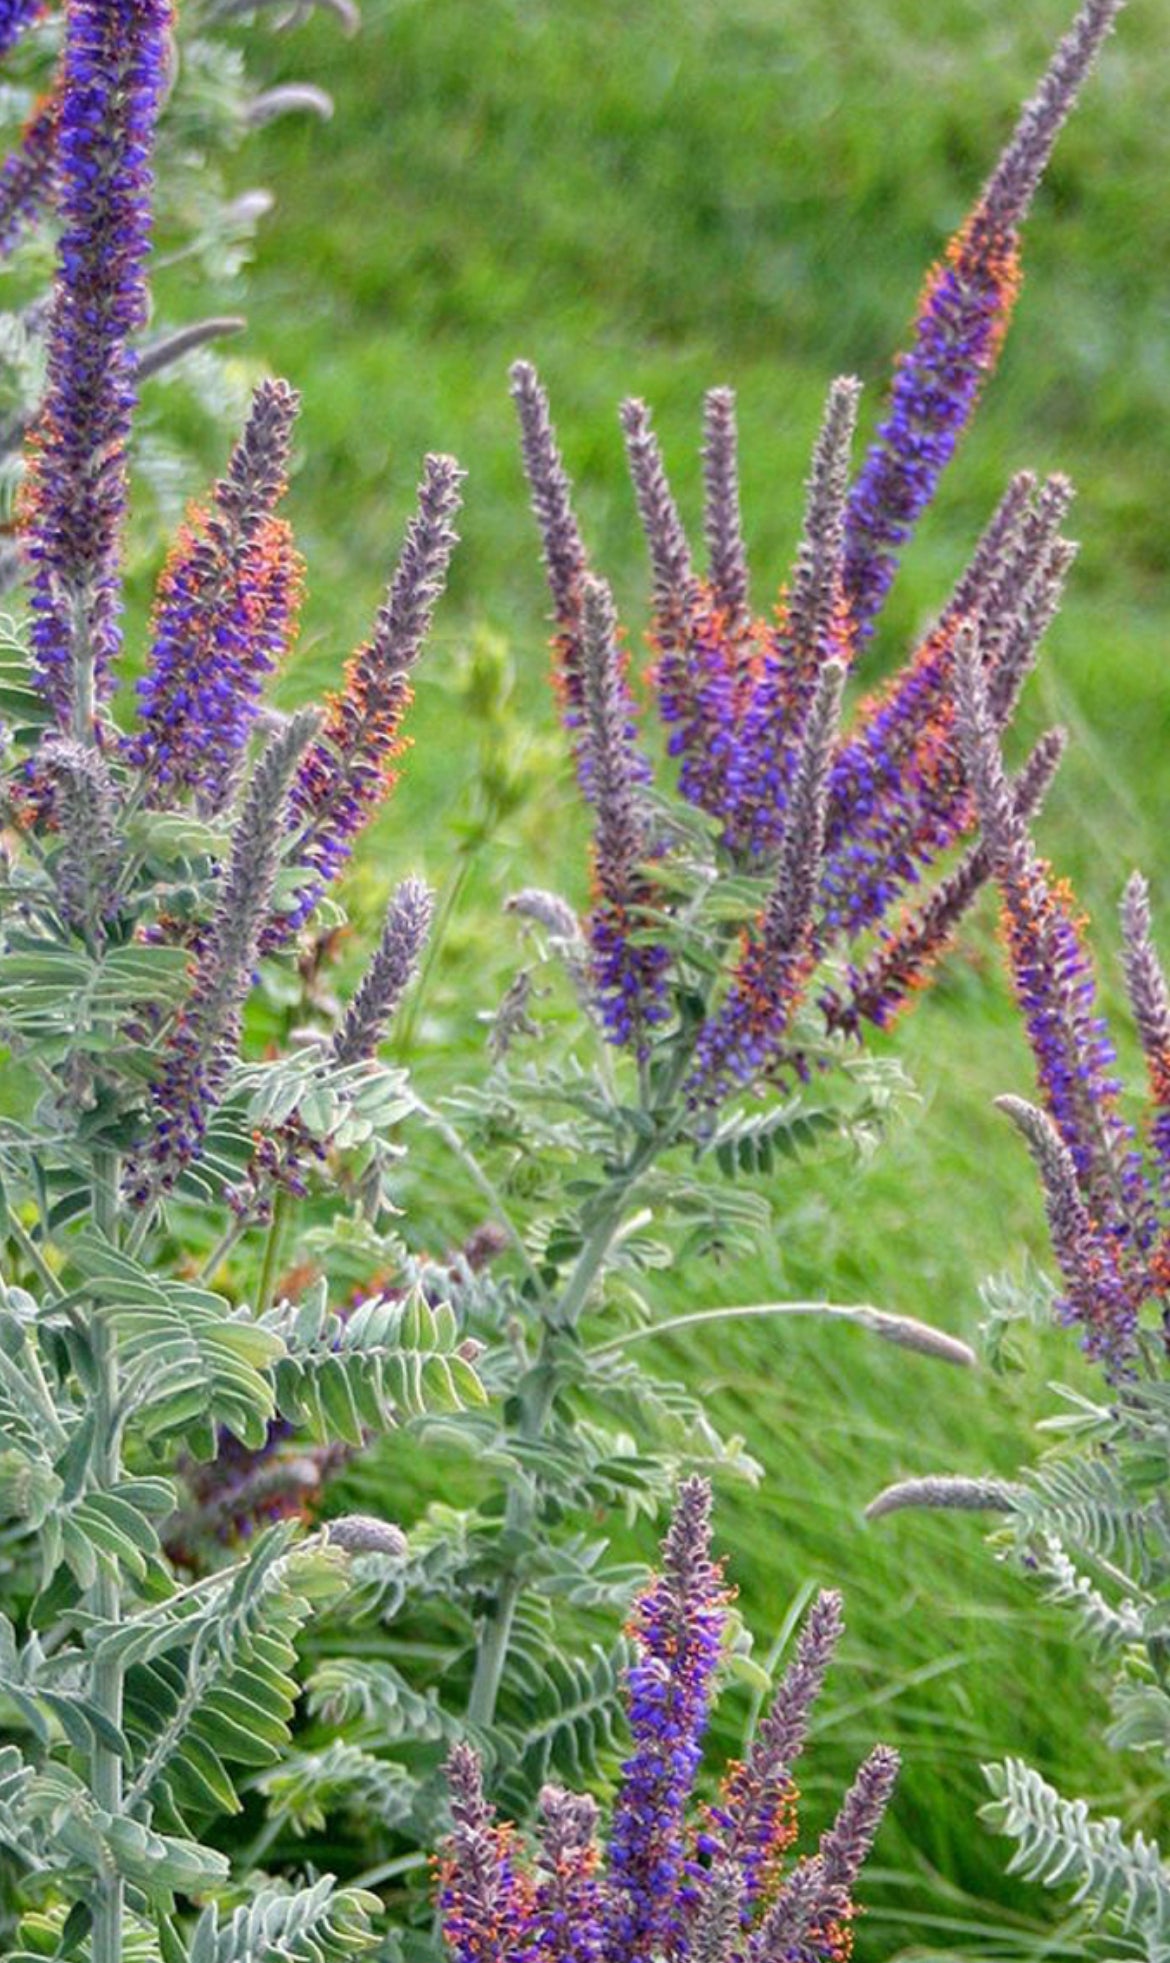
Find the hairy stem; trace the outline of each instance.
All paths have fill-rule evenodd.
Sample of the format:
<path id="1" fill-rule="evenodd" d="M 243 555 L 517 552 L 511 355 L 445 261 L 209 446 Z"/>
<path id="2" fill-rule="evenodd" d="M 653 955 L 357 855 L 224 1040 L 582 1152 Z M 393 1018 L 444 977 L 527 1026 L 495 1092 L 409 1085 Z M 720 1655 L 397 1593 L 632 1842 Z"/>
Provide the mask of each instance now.
<path id="1" fill-rule="evenodd" d="M 113 1332 L 95 1312 L 91 1326 L 95 1386 L 93 1395 L 95 1427 L 91 1477 L 97 1491 L 108 1491 L 118 1483 L 121 1470 L 119 1428 L 116 1413 L 118 1398 L 117 1354 Z M 124 1886 L 120 1876 L 107 1872 L 97 1883 L 91 1943 L 91 1963 L 123 1963 Z M 91 1770 L 93 1799 L 98 1807 L 116 1819 L 123 1811 L 122 1762 L 119 1753 L 95 1738 Z M 117 1236 L 118 1155 L 101 1149 L 94 1156 L 94 1219 L 100 1233 L 113 1243 Z M 123 1665 L 118 1656 L 99 1657 L 93 1664 L 91 1690 L 94 1707 L 119 1731 L 122 1723 Z M 92 1590 L 92 1611 L 102 1624 L 116 1624 L 120 1618 L 120 1589 L 116 1570 L 103 1560 Z"/>

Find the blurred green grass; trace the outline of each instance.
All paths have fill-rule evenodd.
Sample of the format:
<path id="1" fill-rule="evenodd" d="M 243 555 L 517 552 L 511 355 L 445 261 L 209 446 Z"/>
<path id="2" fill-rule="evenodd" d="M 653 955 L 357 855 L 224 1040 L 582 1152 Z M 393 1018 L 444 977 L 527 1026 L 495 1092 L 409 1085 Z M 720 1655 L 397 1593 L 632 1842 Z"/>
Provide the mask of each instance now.
<path id="1" fill-rule="evenodd" d="M 484 622 L 510 642 L 518 672 L 517 715 L 539 744 L 548 737 L 543 587 L 516 454 L 505 373 L 517 354 L 536 359 L 548 384 L 595 562 L 613 579 L 635 644 L 645 620 L 645 573 L 614 413 L 623 393 L 650 400 L 685 513 L 698 519 L 698 418 L 704 388 L 728 381 L 739 391 L 745 517 L 760 604 L 786 573 L 820 401 L 834 372 L 863 376 L 869 428 L 926 267 L 969 204 L 1071 8 L 1051 0 L 1022 11 L 997 0 L 646 0 L 636 9 L 608 0 L 367 0 L 362 35 L 348 44 L 322 19 L 287 39 L 283 62 L 334 91 L 334 125 L 275 124 L 240 159 L 280 194 L 253 273 L 250 345 L 304 390 L 303 456 L 290 503 L 311 568 L 303 650 L 286 686 L 289 700 L 329 686 L 378 602 L 426 448 L 453 448 L 469 468 L 463 547 L 420 680 L 413 751 L 391 814 L 372 834 L 353 884 L 359 913 L 405 868 L 449 869 L 476 732 L 458 727 L 460 653 Z M 887 1479 L 918 1470 L 1010 1470 L 1031 1454 L 1046 1372 L 1074 1369 L 1069 1345 L 1055 1337 L 1016 1379 L 961 1375 L 834 1330 L 733 1331 L 670 1353 L 768 1464 L 762 1493 L 721 1497 L 720 1525 L 752 1623 L 767 1632 L 810 1578 L 845 1588 L 851 1637 L 825 1712 L 822 1770 L 834 1777 L 877 1734 L 904 1748 L 907 1766 L 859 1945 L 865 1955 L 980 1947 L 962 1925 L 1051 1911 L 1002 1879 L 1003 1851 L 974 1820 L 980 1759 L 1014 1751 L 1150 1828 L 1160 1794 L 1100 1749 L 1101 1709 L 1088 1672 L 1022 1579 L 995 1566 L 976 1523 L 903 1518 L 865 1530 L 860 1507 Z M 899 581 L 864 681 L 891 666 L 937 606 L 1010 471 L 1061 468 L 1081 487 L 1073 528 L 1085 546 L 1023 710 L 1023 731 L 1062 719 L 1075 740 L 1041 828 L 1045 848 L 1074 880 L 1111 962 L 1115 900 L 1131 864 L 1142 863 L 1168 918 L 1165 447 L 1170 397 L 1165 271 L 1170 255 L 1170 32 L 1164 7 L 1133 0 L 1057 156 L 1025 238 L 1026 285 L 1000 373 Z M 720 1300 L 808 1294 L 871 1300 L 973 1333 L 979 1278 L 1041 1245 L 1041 1208 L 1023 1153 L 990 1102 L 1032 1081 L 984 910 L 960 957 L 890 1044 L 917 1079 L 924 1101 L 873 1164 L 792 1174 L 781 1240 L 764 1264 L 711 1277 Z M 581 889 L 581 826 L 563 775 L 543 774 L 534 799 L 487 848 L 457 912 L 423 1028 L 421 1067 L 436 1079 L 470 1065 L 475 1022 L 506 956 L 491 907 L 521 880 Z M 1040 1936 L 1009 1923 L 1002 1954 L 1032 1953 Z"/>

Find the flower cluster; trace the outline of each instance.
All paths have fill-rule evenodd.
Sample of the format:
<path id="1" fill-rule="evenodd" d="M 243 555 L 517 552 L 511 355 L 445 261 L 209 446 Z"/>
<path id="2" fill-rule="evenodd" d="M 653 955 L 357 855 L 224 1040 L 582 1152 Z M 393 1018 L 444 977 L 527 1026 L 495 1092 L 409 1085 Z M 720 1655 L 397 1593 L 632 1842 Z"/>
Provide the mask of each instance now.
<path id="1" fill-rule="evenodd" d="M 392 787 L 410 681 L 453 551 L 460 470 L 450 458 L 428 458 L 417 515 L 370 642 L 355 654 L 323 717 L 281 718 L 246 787 L 249 747 L 264 718 L 263 690 L 282 664 L 294 632 L 303 572 L 288 524 L 279 514 L 299 397 L 284 381 L 260 383 L 242 434 L 206 504 L 192 508 L 160 578 L 133 727 L 120 730 L 110 706 L 120 649 L 127 454 L 137 375 L 148 367 L 136 344 L 147 315 L 154 133 L 169 70 L 170 0 L 76 0 L 67 10 L 59 78 L 0 180 L 0 239 L 21 223 L 48 180 L 61 230 L 47 333 L 47 385 L 22 494 L 21 543 L 31 571 L 31 678 L 49 726 L 20 783 L 21 819 L 40 833 L 51 916 L 94 952 L 171 942 L 192 952 L 184 999 L 146 1002 L 126 1033 L 155 1046 L 150 1068 L 116 1084 L 114 1064 L 92 1066 L 139 1132 L 127 1159 L 127 1193 L 141 1205 L 159 1200 L 203 1154 L 209 1122 L 226 1095 L 239 1052 L 243 1010 L 260 953 L 289 942 L 347 859 L 357 832 Z M 340 1032 L 330 1060 L 340 1071 L 370 1055 L 418 956 L 430 900 L 409 884 L 374 965 Z M 40 9 L 14 5 L 0 12 L 0 52 Z M 197 346 L 212 321 L 180 332 L 176 341 Z"/>
<path id="2" fill-rule="evenodd" d="M 846 377 L 833 384 L 813 456 L 801 544 L 775 619 L 752 618 L 740 515 L 733 396 L 723 388 L 707 397 L 703 451 L 707 572 L 698 575 L 644 404 L 629 401 L 621 410 L 629 464 L 652 570 L 652 682 L 682 796 L 716 825 L 721 864 L 767 881 L 769 899 L 724 945 L 723 980 L 697 1030 L 688 1088 L 693 1105 L 711 1108 L 735 1089 L 804 1067 L 792 1028 L 823 961 L 836 963 L 819 996 L 830 1031 L 887 1025 L 927 977 L 992 866 L 978 847 L 957 867 L 938 864 L 975 831 L 976 813 L 954 724 L 955 641 L 967 622 L 977 627 L 994 726 L 1005 726 L 1058 601 L 1074 549 L 1059 534 L 1071 493 L 1064 479 L 1014 478 L 940 618 L 892 681 L 860 704 L 847 731 L 835 728 L 842 682 L 873 629 L 903 547 L 935 489 L 1000 347 L 1018 281 L 1018 231 L 1055 140 L 1121 0 L 1085 0 L 972 213 L 927 283 L 911 350 L 897 365 L 888 415 L 853 484 L 849 467 L 860 385 Z M 534 370 L 523 362 L 512 371 L 525 463 L 542 538 L 555 619 L 554 672 L 584 792 L 593 808 L 595 896 L 587 927 L 594 992 L 607 1037 L 644 1058 L 692 987 L 679 934 L 660 931 L 672 908 L 668 883 L 654 870 L 670 828 L 652 825 L 634 704 L 619 657 L 610 652 L 597 688 L 599 639 L 617 647 L 614 623 L 600 636 L 597 599 L 547 405 Z M 1013 792 L 1023 816 L 1035 811 L 1057 762 L 1059 740 L 1045 736 Z M 925 874 L 942 874 L 924 903 L 908 905 Z"/>
<path id="3" fill-rule="evenodd" d="M 193 508 L 171 551 L 158 587 L 148 670 L 137 686 L 141 722 L 125 743 L 126 758 L 144 772 L 146 801 L 157 806 L 190 794 L 202 816 L 213 816 L 230 800 L 266 680 L 280 667 L 291 637 L 301 585 L 301 569 L 288 525 L 274 513 L 286 487 L 289 443 L 300 399 L 284 382 L 270 380 L 257 388 L 246 427 L 206 510 Z"/>
<path id="4" fill-rule="evenodd" d="M 1123 1114 L 1115 1051 L 1099 1009 L 1093 965 L 1073 896 L 1037 855 L 1029 834 L 1025 804 L 1006 782 L 974 632 L 968 627 L 957 644 L 955 687 L 958 732 L 981 821 L 984 851 L 1001 891 L 1005 942 L 1016 993 L 1035 1058 L 1043 1109 L 1013 1098 L 1001 1101 L 1032 1149 L 1044 1184 L 1051 1240 L 1065 1286 L 1062 1314 L 1083 1331 L 1084 1347 L 1116 1378 L 1131 1373 L 1141 1352 L 1140 1309 L 1147 1300 L 1160 1299 L 1164 1319 L 1170 1307 L 1170 1219 L 1167 1215 L 1167 1059 L 1170 1054 L 1170 996 L 1151 938 L 1145 885 L 1136 876 L 1127 889 L 1122 917 L 1127 985 L 1149 1072 L 1151 1168 L 1147 1166 L 1133 1129 Z"/>
<path id="5" fill-rule="evenodd" d="M 17 147 L 0 168 L 0 259 L 8 256 L 27 227 L 35 222 L 51 198 L 60 109 L 60 89 L 54 87 L 36 103 L 23 128 Z"/>
<path id="6" fill-rule="evenodd" d="M 147 319 L 146 261 L 150 231 L 151 162 L 155 124 L 166 72 L 170 0 L 77 0 L 71 8 L 62 75 L 57 151 L 62 232 L 48 335 L 48 390 L 35 435 L 25 502 L 26 544 L 32 567 L 32 640 L 36 678 L 62 727 L 86 741 L 100 699 L 108 694 L 120 641 L 120 547 L 126 495 L 126 445 L 135 398 L 132 337 Z"/>
<path id="7" fill-rule="evenodd" d="M 743 1762 L 730 1765 L 714 1804 L 695 1809 L 694 1797 L 724 1630 L 728 1592 L 710 1552 L 710 1492 L 702 1478 L 685 1481 L 663 1547 L 662 1571 L 637 1602 L 629 1629 L 636 1646 L 625 1692 L 631 1740 L 604 1847 L 594 1803 L 549 1786 L 542 1792 L 536 1849 L 530 1857 L 511 1828 L 497 1822 L 484 1794 L 479 1760 L 467 1745 L 456 1745 L 447 1764 L 454 1824 L 440 1871 L 442 1931 L 455 1963 L 655 1963 L 788 1963 L 792 1957 L 835 1963 L 848 1952 L 854 1886 L 879 1826 L 897 1774 L 897 1754 L 879 1746 L 867 1757 L 817 1853 L 784 1865 L 796 1836 L 796 1789 L 792 1774 L 841 1627 L 840 1598 L 823 1592 L 810 1611 L 793 1660 Z"/>

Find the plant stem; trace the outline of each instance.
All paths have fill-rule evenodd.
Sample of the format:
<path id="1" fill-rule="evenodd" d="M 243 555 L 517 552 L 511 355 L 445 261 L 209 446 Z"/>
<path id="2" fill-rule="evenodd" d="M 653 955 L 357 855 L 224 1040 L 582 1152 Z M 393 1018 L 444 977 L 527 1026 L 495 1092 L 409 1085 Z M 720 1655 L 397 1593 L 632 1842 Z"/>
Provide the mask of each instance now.
<path id="1" fill-rule="evenodd" d="M 255 1309 L 256 1316 L 262 1316 L 271 1306 L 277 1279 L 285 1224 L 289 1209 L 289 1194 L 287 1188 L 281 1186 L 276 1193 L 264 1253 Z"/>
<path id="2" fill-rule="evenodd" d="M 95 1312 L 90 1326 L 95 1373 L 94 1407 L 95 1425 L 92 1477 L 97 1491 L 108 1491 L 118 1483 L 121 1468 L 119 1431 L 115 1413 L 118 1400 L 118 1372 L 114 1332 Z M 108 1871 L 97 1883 L 91 1942 L 91 1963 L 123 1963 L 124 1886 L 120 1876 Z M 116 1819 L 123 1811 L 122 1762 L 119 1753 L 95 1739 L 91 1770 L 92 1794 L 96 1806 Z M 94 1220 L 100 1232 L 113 1243 L 117 1234 L 118 1157 L 105 1149 L 94 1155 Z M 118 1656 L 98 1656 L 92 1668 L 91 1693 L 95 1708 L 119 1731 L 122 1723 L 123 1665 Z M 116 1624 L 120 1618 L 120 1589 L 116 1569 L 103 1560 L 92 1590 L 92 1610 L 102 1624 Z"/>
<path id="3" fill-rule="evenodd" d="M 668 1140 L 668 1135 L 657 1135 L 640 1144 L 608 1195 L 608 1203 L 588 1234 L 562 1292 L 544 1321 L 535 1392 L 523 1405 L 519 1426 L 523 1438 L 533 1442 L 543 1434 L 555 1397 L 556 1386 L 548 1355 L 557 1330 L 574 1327 L 617 1235 L 633 1189 Z M 496 1597 L 482 1627 L 466 1715 L 471 1723 L 485 1727 L 492 1724 L 523 1580 L 520 1564 L 514 1560 L 501 1579 Z M 520 1533 L 531 1524 L 536 1509 L 531 1487 L 514 1483 L 508 1491 L 504 1530 Z"/>

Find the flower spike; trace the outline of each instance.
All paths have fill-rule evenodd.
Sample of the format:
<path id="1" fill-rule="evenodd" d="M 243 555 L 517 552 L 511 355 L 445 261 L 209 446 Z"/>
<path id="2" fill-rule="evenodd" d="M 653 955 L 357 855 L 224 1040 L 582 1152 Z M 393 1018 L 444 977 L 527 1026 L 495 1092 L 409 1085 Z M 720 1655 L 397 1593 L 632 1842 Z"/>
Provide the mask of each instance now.
<path id="1" fill-rule="evenodd" d="M 682 626 L 695 596 L 695 582 L 689 544 L 666 474 L 661 452 L 645 403 L 632 398 L 623 403 L 620 412 L 631 479 L 651 561 L 655 613 L 659 620 L 673 620 Z"/>
<path id="2" fill-rule="evenodd" d="M 46 398 L 33 437 L 31 468 L 22 499 L 26 546 L 31 565 L 33 679 L 64 729 L 83 741 L 91 740 L 97 706 L 112 686 L 112 668 L 120 647 L 120 557 L 126 493 L 126 447 L 135 395 L 133 339 L 147 312 L 146 267 L 154 128 L 165 80 L 170 0 L 74 0 L 68 11 L 57 153 L 62 230 L 48 332 Z"/>
<path id="3" fill-rule="evenodd" d="M 0 260 L 10 254 L 25 228 L 35 223 L 52 199 L 54 166 L 61 106 L 60 85 L 54 87 L 36 103 L 21 133 L 17 147 L 0 166 Z"/>
<path id="4" fill-rule="evenodd" d="M 518 1872 L 512 1856 L 512 1830 L 496 1823 L 493 1810 L 484 1797 L 479 1760 L 469 1746 L 460 1742 L 452 1747 L 446 1768 L 454 1826 L 441 1862 L 439 1902 L 443 1934 L 455 1963 L 536 1963 L 530 1935 L 532 1908 L 530 1883 Z"/>
<path id="5" fill-rule="evenodd" d="M 555 619 L 562 629 L 576 624 L 579 606 L 579 584 L 588 562 L 572 507 L 571 486 L 560 454 L 546 396 L 533 365 L 519 360 L 510 370 L 511 390 L 520 422 L 522 455 L 533 507 L 540 530 Z"/>
<path id="6" fill-rule="evenodd" d="M 318 724 L 315 710 L 301 710 L 271 738 L 257 764 L 240 809 L 213 920 L 196 962 L 187 1001 L 163 1048 L 163 1069 L 150 1088 L 155 1109 L 152 1132 L 129 1168 L 128 1196 L 138 1204 L 172 1188 L 185 1167 L 200 1156 L 209 1120 L 222 1098 L 236 1057 L 244 1004 L 249 992 L 265 923 L 270 915 L 280 858 L 289 789 L 299 760 Z"/>
<path id="7" fill-rule="evenodd" d="M 765 652 L 736 736 L 727 768 L 728 842 L 743 855 L 754 859 L 776 850 L 786 823 L 786 807 L 805 720 L 822 666 L 830 661 L 851 665 L 855 641 L 842 583 L 845 505 L 850 454 L 861 387 L 853 377 L 840 377 L 830 387 L 807 484 L 804 525 L 790 592 Z"/>
<path id="8" fill-rule="evenodd" d="M 1085 0 L 1072 27 L 1059 46 L 1036 94 L 1025 106 L 1014 133 L 972 213 L 929 276 L 918 309 L 913 347 L 898 359 L 887 414 L 850 495 L 846 583 L 860 638 L 870 635 L 893 579 L 899 557 L 970 419 L 985 379 L 996 363 L 1019 285 L 1018 227 L 1022 222 L 1060 129 L 1122 4 L 1122 0 Z"/>
<path id="9" fill-rule="evenodd" d="M 1074 1158 L 1048 1115 L 1020 1098 L 1000 1097 L 996 1103 L 1021 1131 L 1037 1164 L 1044 1190 L 1050 1239 L 1067 1291 L 1057 1310 L 1065 1321 L 1081 1325 L 1086 1354 L 1104 1362 L 1111 1378 L 1123 1377 L 1130 1372 L 1136 1351 L 1138 1309 L 1145 1290 L 1144 1283 L 1122 1267 L 1121 1243 L 1116 1233 L 1095 1223 L 1084 1201 Z"/>
<path id="10" fill-rule="evenodd" d="M 593 871 L 596 899 L 588 923 L 594 989 L 609 1040 L 645 1052 L 648 1028 L 664 1018 L 665 949 L 634 942 L 638 910 L 650 900 L 650 887 L 639 867 L 652 849 L 650 818 L 643 791 L 650 769 L 636 746 L 611 594 L 603 581 L 587 576 L 582 588 L 582 722 L 577 768 L 582 791 L 594 810 Z"/>
<path id="11" fill-rule="evenodd" d="M 460 486 L 464 473 L 452 457 L 432 454 L 426 458 L 416 513 L 409 524 L 400 560 L 370 640 L 357 650 L 347 665 L 344 689 L 328 699 L 322 730 L 300 764 L 289 805 L 295 840 L 289 856 L 311 871 L 290 914 L 271 922 L 265 944 L 278 945 L 306 921 L 322 892 L 349 858 L 353 840 L 395 785 L 395 761 L 402 751 L 401 724 L 412 697 L 409 675 L 426 638 L 457 539 L 453 521 L 461 503 Z"/>
<path id="12" fill-rule="evenodd" d="M 1133 874 L 1125 890 L 1122 908 L 1123 954 L 1128 997 L 1145 1059 L 1152 1112 L 1151 1139 L 1160 1167 L 1163 1192 L 1170 1195 L 1170 988 L 1152 940 L 1148 885 L 1139 873 Z"/>
<path id="13" fill-rule="evenodd" d="M 708 392 L 705 402 L 703 455 L 705 494 L 705 537 L 707 545 L 711 598 L 733 632 L 744 625 L 748 617 L 748 574 L 740 509 L 737 458 L 737 439 L 734 390 L 717 387 Z"/>
<path id="14" fill-rule="evenodd" d="M 813 913 L 822 866 L 829 773 L 845 674 L 842 664 L 830 661 L 822 668 L 808 718 L 788 811 L 776 877 L 770 899 L 754 929 L 748 933 L 725 1002 L 700 1031 L 688 1093 L 696 1104 L 716 1104 L 735 1086 L 766 1076 L 780 1064 L 782 1046 L 816 960 Z"/>
<path id="15" fill-rule="evenodd" d="M 630 1628 L 639 1652 L 628 1673 L 629 1719 L 634 1749 L 625 1763 L 610 1834 L 607 1963 L 646 1963 L 667 1944 L 677 1925 L 686 1858 L 685 1816 L 700 1758 L 725 1618 L 726 1593 L 720 1570 L 710 1559 L 710 1488 L 697 1476 L 684 1482 L 663 1548 L 662 1574 L 636 1605 Z"/>
<path id="16" fill-rule="evenodd" d="M 843 1629 L 841 1597 L 834 1591 L 822 1591 L 814 1602 L 800 1634 L 796 1654 L 755 1737 L 747 1761 L 731 1768 L 719 1802 L 711 1811 L 710 1842 L 717 1861 L 729 1863 L 739 1875 L 744 1904 L 753 1904 L 770 1889 L 775 1867 L 795 1837 L 795 1790 L 791 1771 L 804 1745 L 811 1713 Z"/>
<path id="17" fill-rule="evenodd" d="M 434 907 L 434 894 L 419 879 L 407 878 L 396 888 L 387 911 L 379 945 L 330 1045 L 335 1062 L 346 1067 L 373 1055 L 401 999 L 416 972 L 429 933 Z"/>
<path id="18" fill-rule="evenodd" d="M 832 989 L 820 998 L 828 1028 L 859 1036 L 862 1021 L 881 1029 L 889 1028 L 913 995 L 927 984 L 936 965 L 951 946 L 960 921 L 993 874 L 993 856 L 986 842 L 981 839 L 939 884 L 921 908 L 910 912 L 895 927 L 883 930 L 880 946 L 861 970 L 851 969 L 845 997 Z M 1063 756 L 1067 738 L 1061 729 L 1053 729 L 1040 738 L 1012 786 L 1013 811 L 1018 822 L 1029 825 L 1042 804 Z"/>
<path id="19" fill-rule="evenodd" d="M 155 805 L 191 794 L 203 816 L 213 816 L 230 801 L 246 744 L 259 709 L 263 684 L 283 660 L 294 624 L 303 571 L 287 525 L 274 514 L 286 487 L 289 447 L 300 396 L 281 380 L 260 383 L 242 435 L 206 512 L 193 507 L 161 577 L 155 613 L 150 668 L 137 686 L 142 726 L 126 743 L 127 758 L 144 772 L 147 801 Z"/>

